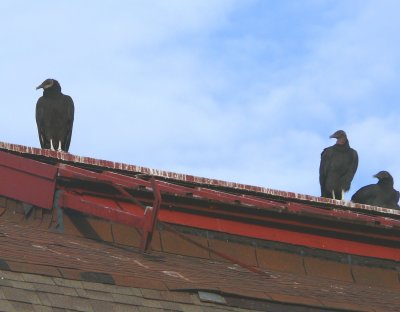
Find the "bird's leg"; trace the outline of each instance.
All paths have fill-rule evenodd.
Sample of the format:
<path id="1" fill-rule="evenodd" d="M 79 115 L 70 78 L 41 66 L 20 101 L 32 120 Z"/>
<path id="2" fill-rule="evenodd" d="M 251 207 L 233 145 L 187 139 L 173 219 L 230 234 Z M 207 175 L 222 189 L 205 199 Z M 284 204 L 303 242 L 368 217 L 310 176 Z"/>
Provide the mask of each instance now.
<path id="1" fill-rule="evenodd" d="M 332 198 L 335 199 L 335 192 L 336 191 L 332 190 Z"/>
<path id="2" fill-rule="evenodd" d="M 62 151 L 61 146 L 61 142 L 59 139 L 58 151 L 61 152 Z"/>
<path id="3" fill-rule="evenodd" d="M 53 145 L 52 139 L 50 139 L 50 146 L 51 144 L 50 149 L 53 151 L 55 151 L 55 149 Z"/>
<path id="4" fill-rule="evenodd" d="M 341 200 L 344 200 L 344 191 L 342 188 L 341 193 Z"/>

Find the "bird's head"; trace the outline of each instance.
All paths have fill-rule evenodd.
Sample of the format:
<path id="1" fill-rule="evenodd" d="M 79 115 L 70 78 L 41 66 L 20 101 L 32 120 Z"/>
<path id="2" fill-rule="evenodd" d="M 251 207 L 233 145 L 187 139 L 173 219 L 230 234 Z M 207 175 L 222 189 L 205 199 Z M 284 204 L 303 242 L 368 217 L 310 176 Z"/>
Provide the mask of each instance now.
<path id="1" fill-rule="evenodd" d="M 388 179 L 393 179 L 393 178 L 389 172 L 385 171 L 381 171 L 376 174 L 372 176 L 379 179 L 379 180 Z"/>
<path id="2" fill-rule="evenodd" d="M 337 130 L 336 132 L 331 135 L 330 134 L 330 138 L 336 138 L 337 140 L 336 144 L 345 144 L 347 141 L 347 136 L 345 131 L 341 130 Z"/>
<path id="3" fill-rule="evenodd" d="M 57 80 L 53 79 L 46 79 L 46 80 L 42 82 L 39 86 L 36 87 L 36 90 L 41 89 L 46 90 L 55 87 L 59 87 L 60 89 L 60 86 Z"/>

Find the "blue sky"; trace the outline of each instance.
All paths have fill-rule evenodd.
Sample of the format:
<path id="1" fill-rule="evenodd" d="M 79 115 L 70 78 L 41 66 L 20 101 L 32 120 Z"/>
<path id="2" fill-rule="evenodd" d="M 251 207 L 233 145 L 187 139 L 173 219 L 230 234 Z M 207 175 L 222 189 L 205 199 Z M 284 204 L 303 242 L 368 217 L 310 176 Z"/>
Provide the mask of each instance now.
<path id="1" fill-rule="evenodd" d="M 400 138 L 399 108 L 400 87 L 400 42 L 398 38 L 400 2 L 385 0 L 231 0 L 43 1 L 2 0 L 0 4 L 0 81 L 2 88 L 2 121 L 0 125 L 1 141 L 39 147 L 34 115 L 36 102 L 41 93 L 34 88 L 47 78 L 55 78 L 60 82 L 64 93 L 73 97 L 75 104 L 75 121 L 70 153 L 189 174 L 314 195 L 319 195 L 318 169 L 321 150 L 335 142 L 327 137 L 337 129 L 347 131 L 351 146 L 358 151 L 360 160 L 358 171 L 347 199 L 361 186 L 376 182 L 371 176 L 381 170 L 389 170 L 397 182 L 400 177 L 400 165 L 397 160 Z"/>

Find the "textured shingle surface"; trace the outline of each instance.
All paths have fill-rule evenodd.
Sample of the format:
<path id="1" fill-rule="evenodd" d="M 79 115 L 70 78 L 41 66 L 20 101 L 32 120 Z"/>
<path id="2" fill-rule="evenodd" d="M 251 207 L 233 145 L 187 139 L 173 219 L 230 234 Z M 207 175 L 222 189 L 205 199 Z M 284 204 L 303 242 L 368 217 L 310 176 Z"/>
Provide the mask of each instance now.
<path id="1" fill-rule="evenodd" d="M 4 271 L 0 271 L 0 311 L 91 311 L 95 312 L 102 311 L 162 311 L 166 310 L 179 311 L 203 311 L 202 306 L 212 309 L 215 307 L 225 311 L 240 311 L 240 309 L 228 307 L 223 307 L 217 306 L 211 303 L 204 303 L 200 302 L 197 295 L 193 293 L 189 293 L 185 294 L 179 293 L 175 296 L 171 297 L 159 291 L 152 292 L 131 287 L 124 287 L 113 285 L 106 287 L 100 283 L 82 282 L 78 282 L 61 278 L 51 278 L 43 279 L 38 275 L 27 274 Z"/>
<path id="2" fill-rule="evenodd" d="M 196 291 L 203 290 L 223 295 L 228 298 L 234 295 L 253 300 L 257 310 L 262 311 L 268 301 L 283 302 L 323 308 L 352 308 L 361 311 L 397 311 L 400 304 L 400 288 L 395 270 L 388 278 L 397 280 L 388 284 L 378 284 L 347 281 L 348 275 L 343 279 L 317 277 L 315 273 L 307 274 L 299 274 L 263 269 L 264 274 L 255 273 L 228 262 L 177 255 L 161 252 L 144 253 L 132 247 L 119 247 L 109 244 L 67 234 L 61 234 L 0 218 L 0 234 L 1 258 L 4 268 L 7 264 L 9 269 L 0 271 L 0 310 L 9 311 L 46 311 L 47 307 L 76 311 L 122 311 L 134 306 L 130 311 L 161 311 L 165 310 L 186 311 L 217 311 L 239 311 L 237 307 L 201 302 Z M 240 301 L 231 299 L 231 303 L 238 305 Z M 251 307 L 248 302 L 239 305 Z M 358 274 L 363 274 L 362 270 L 357 267 Z"/>
<path id="3" fill-rule="evenodd" d="M 184 311 L 191 312 L 214 311 L 249 311 L 254 310 L 265 311 L 265 308 L 269 308 L 273 311 L 320 311 L 316 309 L 294 306 L 292 310 L 273 303 L 266 303 L 247 302 L 247 307 L 240 308 L 235 306 L 246 305 L 246 301 L 241 303 L 233 298 L 227 298 L 224 302 L 231 301 L 231 306 L 212 303 L 200 300 L 196 292 L 177 292 L 143 289 L 110 285 L 106 287 L 100 283 L 78 282 L 62 278 L 56 278 L 40 279 L 40 275 L 26 274 L 0 270 L 0 311 L 10 311 L 14 312 L 27 311 L 85 311 L 89 312 L 116 311 Z"/>

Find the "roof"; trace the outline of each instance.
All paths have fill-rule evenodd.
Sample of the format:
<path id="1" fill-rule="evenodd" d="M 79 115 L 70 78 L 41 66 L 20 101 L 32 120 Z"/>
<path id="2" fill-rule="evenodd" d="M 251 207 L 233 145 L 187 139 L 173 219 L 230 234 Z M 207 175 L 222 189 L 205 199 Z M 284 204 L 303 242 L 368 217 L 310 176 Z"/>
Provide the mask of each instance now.
<path id="1" fill-rule="evenodd" d="M 58 309 L 81 311 L 126 311 L 166 310 L 177 311 L 329 311 L 396 311 L 400 305 L 399 280 L 399 211 L 208 179 L 81 157 L 69 154 L 0 143 L 0 234 L 1 257 L 0 262 L 0 307 L 7 311 Z"/>
<path id="2" fill-rule="evenodd" d="M 152 176 L 167 180 L 216 188 L 219 189 L 227 189 L 239 193 L 250 193 L 265 194 L 266 196 L 279 197 L 310 202 L 328 204 L 338 206 L 352 208 L 359 208 L 375 212 L 400 215 L 400 211 L 392 209 L 372 206 L 332 199 L 319 197 L 263 187 L 243 184 L 208 178 L 201 177 L 185 174 L 166 171 L 128 164 L 96 159 L 89 157 L 79 156 L 67 153 L 35 148 L 14 144 L 4 142 L 0 142 L 0 150 L 45 162 L 56 162 L 72 164 L 75 166 L 96 168 L 140 176 Z"/>

